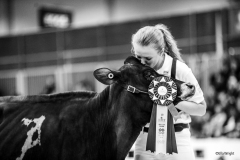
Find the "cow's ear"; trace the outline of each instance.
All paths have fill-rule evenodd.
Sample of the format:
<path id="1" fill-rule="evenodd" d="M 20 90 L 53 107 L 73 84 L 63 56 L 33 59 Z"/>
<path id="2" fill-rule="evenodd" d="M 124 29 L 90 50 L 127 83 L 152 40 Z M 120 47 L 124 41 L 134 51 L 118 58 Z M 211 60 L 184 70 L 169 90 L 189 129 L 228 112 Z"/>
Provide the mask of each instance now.
<path id="1" fill-rule="evenodd" d="M 94 71 L 94 77 L 100 82 L 106 85 L 109 85 L 119 80 L 120 76 L 121 76 L 121 72 L 119 71 L 113 71 L 107 68 L 100 68 Z"/>
<path id="2" fill-rule="evenodd" d="M 124 62 L 124 64 L 131 63 L 129 64 L 142 65 L 140 61 L 140 60 L 133 56 L 129 56 Z"/>

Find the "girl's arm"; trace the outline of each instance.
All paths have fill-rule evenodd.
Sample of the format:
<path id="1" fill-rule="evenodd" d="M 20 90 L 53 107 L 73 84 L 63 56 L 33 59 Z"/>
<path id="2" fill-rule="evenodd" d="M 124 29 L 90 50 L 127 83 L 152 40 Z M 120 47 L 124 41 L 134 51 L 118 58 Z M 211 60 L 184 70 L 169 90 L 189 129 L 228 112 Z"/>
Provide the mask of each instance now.
<path id="1" fill-rule="evenodd" d="M 175 107 L 191 115 L 199 116 L 203 116 L 206 112 L 206 103 L 204 99 L 203 101 L 199 103 L 200 104 L 194 102 L 188 101 L 182 101 L 178 103 Z"/>

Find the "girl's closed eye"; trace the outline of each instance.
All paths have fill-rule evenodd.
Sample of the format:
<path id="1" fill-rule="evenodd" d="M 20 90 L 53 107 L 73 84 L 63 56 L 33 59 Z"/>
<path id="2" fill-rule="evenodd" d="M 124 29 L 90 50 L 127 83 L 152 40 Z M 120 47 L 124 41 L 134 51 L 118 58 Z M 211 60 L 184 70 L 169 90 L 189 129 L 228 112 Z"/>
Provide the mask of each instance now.
<path id="1" fill-rule="evenodd" d="M 137 59 L 141 60 L 141 57 L 140 56 L 136 56 Z"/>

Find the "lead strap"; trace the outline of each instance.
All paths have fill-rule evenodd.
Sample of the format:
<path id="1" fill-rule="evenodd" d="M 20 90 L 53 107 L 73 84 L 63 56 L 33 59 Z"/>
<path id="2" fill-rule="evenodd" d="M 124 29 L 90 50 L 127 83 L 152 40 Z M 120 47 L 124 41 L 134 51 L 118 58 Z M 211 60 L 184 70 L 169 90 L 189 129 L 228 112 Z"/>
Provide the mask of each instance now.
<path id="1" fill-rule="evenodd" d="M 169 107 L 168 105 L 168 108 L 175 121 L 177 121 L 178 118 L 180 118 L 178 114 L 178 112 L 177 108 L 174 107 L 174 105 L 170 105 Z M 176 78 L 176 65 L 177 61 L 176 58 L 173 58 L 171 72 L 171 78 L 177 79 Z"/>

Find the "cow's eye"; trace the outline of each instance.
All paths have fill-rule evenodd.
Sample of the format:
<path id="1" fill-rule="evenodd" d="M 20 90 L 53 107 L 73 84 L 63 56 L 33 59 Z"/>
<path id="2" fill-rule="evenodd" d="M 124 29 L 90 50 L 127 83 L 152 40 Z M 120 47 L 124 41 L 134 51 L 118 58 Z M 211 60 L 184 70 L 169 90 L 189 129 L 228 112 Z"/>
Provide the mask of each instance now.
<path id="1" fill-rule="evenodd" d="M 109 79 L 113 79 L 114 78 L 114 74 L 113 73 L 109 73 L 108 76 Z"/>

